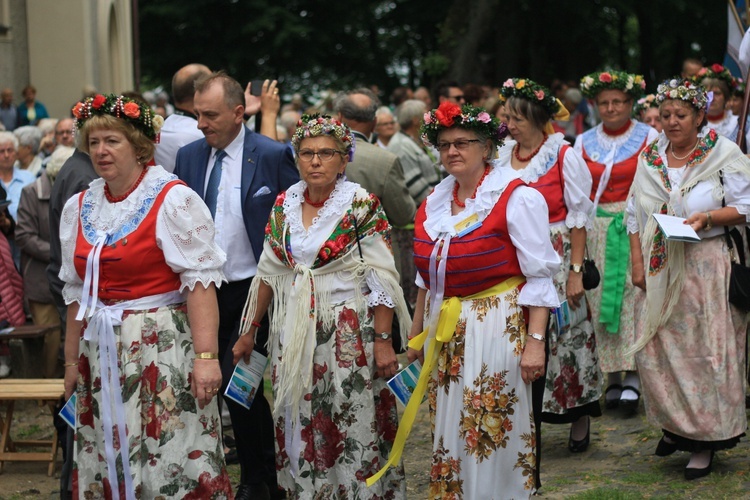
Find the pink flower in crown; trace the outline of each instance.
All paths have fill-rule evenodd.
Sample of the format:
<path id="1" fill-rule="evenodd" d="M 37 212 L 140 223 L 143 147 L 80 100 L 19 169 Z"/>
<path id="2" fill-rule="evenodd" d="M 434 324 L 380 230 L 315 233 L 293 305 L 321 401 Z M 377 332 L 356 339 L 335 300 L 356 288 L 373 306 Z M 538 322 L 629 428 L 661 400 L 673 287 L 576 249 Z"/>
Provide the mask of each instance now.
<path id="1" fill-rule="evenodd" d="M 697 76 L 704 76 L 707 72 L 707 68 L 703 67 L 698 71 Z"/>
<path id="2" fill-rule="evenodd" d="M 640 86 L 642 90 L 645 90 L 646 88 L 646 84 L 645 80 L 643 81 L 641 81 Z"/>
<path id="3" fill-rule="evenodd" d="M 612 82 L 612 76 L 609 72 L 604 72 L 599 75 L 599 81 L 604 83 L 608 83 Z"/>
<path id="4" fill-rule="evenodd" d="M 431 114 L 430 112 L 426 112 L 423 117 L 425 124 L 429 124 L 432 123 L 432 119 Z"/>
<path id="5" fill-rule="evenodd" d="M 543 100 L 545 96 L 545 94 L 543 90 L 535 90 L 534 93 L 538 100 Z"/>
<path id="6" fill-rule="evenodd" d="M 491 119 L 490 115 L 486 112 L 482 112 L 477 115 L 476 119 L 481 122 L 484 123 L 488 123 L 492 120 Z"/>
<path id="7" fill-rule="evenodd" d="M 511 88 L 515 86 L 513 81 L 510 78 L 503 83 L 503 87 L 511 87 Z"/>

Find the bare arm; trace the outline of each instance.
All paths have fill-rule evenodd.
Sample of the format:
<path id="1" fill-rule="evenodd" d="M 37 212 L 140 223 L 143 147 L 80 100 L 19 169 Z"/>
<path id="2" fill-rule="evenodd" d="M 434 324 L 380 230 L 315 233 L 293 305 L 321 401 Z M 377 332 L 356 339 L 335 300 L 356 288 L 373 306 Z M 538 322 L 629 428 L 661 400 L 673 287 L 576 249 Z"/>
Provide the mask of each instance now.
<path id="1" fill-rule="evenodd" d="M 525 383 L 530 383 L 540 376 L 543 376 L 545 372 L 545 343 L 533 338 L 528 334 L 537 333 L 545 335 L 546 331 L 547 322 L 549 315 L 549 309 L 545 307 L 540 307 L 534 306 L 528 308 L 529 312 L 529 320 L 526 342 L 521 361 L 521 375 Z"/>
<path id="2" fill-rule="evenodd" d="M 746 224 L 746 219 L 745 215 L 739 213 L 735 207 L 728 206 L 720 209 L 712 210 L 708 212 L 696 212 L 686 219 L 685 223 L 690 225 L 697 232 L 707 227 L 709 215 L 710 212 L 711 221 L 713 226 L 725 226 L 742 225 Z"/>
<path id="3" fill-rule="evenodd" d="M 233 363 L 237 364 L 241 358 L 244 358 L 245 362 L 249 362 L 249 358 L 253 350 L 255 342 L 255 336 L 257 331 L 257 327 L 251 324 L 249 328 L 246 332 L 240 332 L 240 337 L 232 349 L 233 355 Z M 256 278 L 261 280 L 259 284 L 255 316 L 250 320 L 258 325 L 266 313 L 273 297 L 273 289 L 260 278 Z"/>
<path id="4" fill-rule="evenodd" d="M 586 241 L 586 227 L 570 229 L 571 241 L 571 265 L 582 265 L 584 257 Z M 572 308 L 575 309 L 580 305 L 580 300 L 584 293 L 584 290 L 582 281 L 583 273 L 570 270 L 567 283 L 566 296 Z"/>
<path id="5" fill-rule="evenodd" d="M 65 395 L 66 401 L 74 393 L 76 388 L 78 375 L 79 347 L 80 333 L 82 326 L 82 322 L 75 319 L 78 313 L 80 305 L 78 302 L 73 302 L 67 307 L 66 328 L 66 336 L 64 348 L 65 372 L 64 379 Z"/>
<path id="6" fill-rule="evenodd" d="M 375 359 L 376 377 L 389 378 L 397 373 L 398 363 L 391 339 L 384 340 L 377 337 L 377 334 L 385 332 L 391 333 L 393 316 L 393 309 L 381 304 L 374 307 L 374 325 L 376 336 L 374 341 L 373 354 Z"/>
<path id="7" fill-rule="evenodd" d="M 195 353 L 218 353 L 218 336 L 219 316 L 216 289 L 213 283 L 206 289 L 200 283 L 196 283 L 194 289 L 188 292 L 187 299 L 188 317 L 192 334 Z M 193 368 L 192 387 L 193 394 L 197 399 L 201 409 L 209 403 L 221 386 L 221 379 L 220 360 L 216 359 L 195 359 Z"/>
<path id="8" fill-rule="evenodd" d="M 642 251 L 640 242 L 639 233 L 630 233 L 629 237 L 631 260 L 631 280 L 633 285 L 645 291 L 646 289 L 645 276 L 645 271 Z"/>

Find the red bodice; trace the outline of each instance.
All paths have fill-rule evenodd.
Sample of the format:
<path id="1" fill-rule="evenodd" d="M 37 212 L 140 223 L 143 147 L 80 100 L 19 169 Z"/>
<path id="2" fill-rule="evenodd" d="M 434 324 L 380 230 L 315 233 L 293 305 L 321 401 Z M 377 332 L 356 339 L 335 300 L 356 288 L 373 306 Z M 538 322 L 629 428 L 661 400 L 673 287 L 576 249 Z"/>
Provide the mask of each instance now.
<path id="1" fill-rule="evenodd" d="M 461 237 L 455 236 L 451 240 L 447 258 L 444 297 L 465 297 L 489 288 L 512 277 L 522 275 L 516 251 L 508 232 L 506 213 L 508 201 L 512 192 L 519 186 L 526 185 L 519 179 L 515 179 L 508 184 L 495 206 L 480 227 Z M 429 259 L 436 242 L 431 240 L 424 228 L 428 200 L 419 207 L 415 222 L 414 254 L 416 267 L 425 283 L 429 288 Z"/>
<path id="2" fill-rule="evenodd" d="M 638 154 L 635 154 L 620 163 L 614 163 L 608 184 L 603 193 L 600 199 L 600 203 L 608 203 L 621 202 L 626 200 L 637 169 Z M 594 161 L 587 154 L 584 146 L 582 155 L 588 166 L 592 176 L 593 183 L 590 198 L 594 199 L 602 176 L 605 170 L 605 165 Z M 639 150 L 640 151 L 646 146 L 645 139 Z"/>
<path id="3" fill-rule="evenodd" d="M 181 284 L 179 275 L 174 272 L 165 261 L 163 252 L 158 246 L 156 240 L 156 227 L 158 212 L 169 189 L 178 184 L 185 184 L 181 181 L 172 181 L 166 185 L 158 195 L 145 218 L 133 232 L 112 244 L 103 247 L 100 258 L 98 296 L 100 300 L 129 300 L 179 290 Z M 83 281 L 85 275 L 87 258 L 93 246 L 83 235 L 81 220 L 79 222 L 74 261 L 76 271 Z M 85 191 L 79 195 L 79 207 L 82 202 Z"/>
<path id="4" fill-rule="evenodd" d="M 549 223 L 554 223 L 564 221 L 567 215 L 567 208 L 565 204 L 564 195 L 563 159 L 566 152 L 570 146 L 563 144 L 559 151 L 558 158 L 555 164 L 546 174 L 542 176 L 535 182 L 528 184 L 543 195 L 548 206 L 549 210 Z"/>

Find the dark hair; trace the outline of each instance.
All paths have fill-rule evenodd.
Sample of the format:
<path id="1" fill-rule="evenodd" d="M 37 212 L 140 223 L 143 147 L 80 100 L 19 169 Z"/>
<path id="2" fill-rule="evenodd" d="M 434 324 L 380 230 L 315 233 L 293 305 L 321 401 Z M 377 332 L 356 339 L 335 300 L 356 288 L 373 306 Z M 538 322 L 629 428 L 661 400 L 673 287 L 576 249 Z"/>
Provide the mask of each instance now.
<path id="1" fill-rule="evenodd" d="M 450 93 L 449 89 L 453 87 L 461 88 L 458 82 L 451 80 L 444 80 L 439 82 L 435 87 L 434 94 L 434 103 L 438 103 L 440 101 L 439 97 L 450 97 Z"/>
<path id="2" fill-rule="evenodd" d="M 506 110 L 510 113 L 515 114 L 524 118 L 530 122 L 539 130 L 544 130 L 547 123 L 551 118 L 548 112 L 541 106 L 535 103 L 530 100 L 514 96 L 510 96 L 506 102 Z"/>
<path id="3" fill-rule="evenodd" d="M 405 101 L 410 98 L 409 95 L 411 89 L 404 86 L 400 86 L 395 88 L 391 94 L 390 99 L 393 106 L 398 106 Z"/>
<path id="4" fill-rule="evenodd" d="M 224 92 L 224 100 L 228 107 L 232 109 L 240 105 L 244 108 L 245 104 L 245 100 L 244 91 L 241 85 L 236 80 L 228 76 L 223 70 L 209 74 L 200 76 L 195 82 L 195 92 L 200 93 L 204 92 L 215 82 L 219 82 L 223 88 Z"/>
<path id="5" fill-rule="evenodd" d="M 464 85 L 462 90 L 464 94 L 465 101 L 472 104 L 476 102 L 482 101 L 484 97 L 484 91 L 481 86 L 471 83 Z"/>
<path id="6" fill-rule="evenodd" d="M 334 105 L 334 111 L 341 114 L 343 118 L 357 122 L 366 123 L 374 121 L 376 117 L 376 112 L 381 103 L 378 98 L 370 89 L 364 88 L 358 88 L 339 95 L 335 100 Z M 358 106 L 350 97 L 357 94 L 367 96 L 370 101 L 370 105 L 365 107 Z"/>
<path id="7" fill-rule="evenodd" d="M 681 103 L 680 105 L 688 109 L 692 112 L 693 116 L 697 116 L 700 110 L 693 105 L 689 102 L 684 100 L 678 99 L 667 99 L 662 102 L 659 106 L 659 114 L 661 120 L 661 111 L 663 106 L 668 103 Z M 704 113 L 703 119 L 698 125 L 697 129 L 700 130 L 708 123 L 707 116 L 708 118 L 707 108 Z"/>

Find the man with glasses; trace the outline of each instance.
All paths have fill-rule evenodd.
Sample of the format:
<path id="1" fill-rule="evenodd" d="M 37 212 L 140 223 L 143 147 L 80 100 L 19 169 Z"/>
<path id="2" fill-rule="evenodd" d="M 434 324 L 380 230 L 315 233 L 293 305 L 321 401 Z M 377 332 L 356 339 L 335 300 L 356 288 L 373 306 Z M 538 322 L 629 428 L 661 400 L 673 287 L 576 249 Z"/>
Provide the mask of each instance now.
<path id="1" fill-rule="evenodd" d="M 449 101 L 461 106 L 466 103 L 464 93 L 457 81 L 442 81 L 436 86 L 435 93 L 435 98 L 438 104 L 438 105 L 445 101 Z"/>
<path id="2" fill-rule="evenodd" d="M 56 144 L 69 147 L 75 147 L 74 124 L 73 120 L 70 118 L 63 118 L 56 123 L 55 130 L 55 138 Z"/>
<path id="3" fill-rule="evenodd" d="M 232 348 L 238 337 L 242 311 L 263 247 L 266 224 L 277 195 L 299 180 L 299 175 L 290 149 L 285 145 L 251 131 L 244 125 L 245 97 L 243 89 L 238 82 L 224 73 L 205 74 L 195 82 L 194 109 L 198 127 L 205 137 L 180 148 L 177 154 L 174 173 L 203 198 L 214 218 L 216 242 L 228 256 L 223 270 L 228 280 L 217 291 L 220 318 L 219 333 L 219 358 L 222 368 L 222 395 L 234 370 Z M 269 404 L 264 395 L 262 382 L 249 410 L 228 399 L 224 399 L 230 412 L 241 473 L 240 483 L 235 498 L 241 500 L 278 498 L 282 495 L 277 486 L 275 463 L 274 428 Z M 265 316 L 256 335 L 255 350 L 267 355 L 264 347 L 268 337 L 268 321 Z"/>

